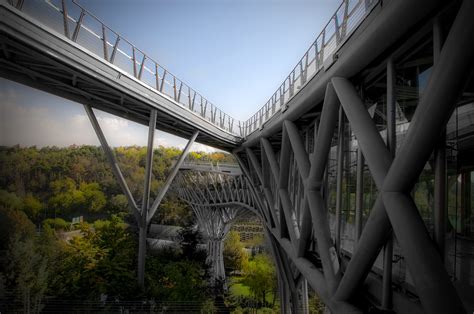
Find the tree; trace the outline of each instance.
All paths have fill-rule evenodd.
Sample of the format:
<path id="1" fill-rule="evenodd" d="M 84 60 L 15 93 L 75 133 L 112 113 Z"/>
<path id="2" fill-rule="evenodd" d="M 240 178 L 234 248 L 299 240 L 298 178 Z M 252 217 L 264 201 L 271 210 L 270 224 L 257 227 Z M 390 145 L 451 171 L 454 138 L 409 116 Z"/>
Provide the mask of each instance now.
<path id="1" fill-rule="evenodd" d="M 108 209 L 113 213 L 128 212 L 128 201 L 126 196 L 122 194 L 117 194 L 119 195 L 115 195 L 110 199 Z"/>
<path id="2" fill-rule="evenodd" d="M 64 248 L 63 262 L 57 270 L 60 280 L 55 281 L 57 293 L 63 297 L 69 297 L 91 299 L 97 299 L 102 293 L 112 297 L 121 297 L 133 295 L 135 288 L 135 274 L 133 270 L 135 261 L 135 242 L 122 220 L 115 215 L 110 220 L 99 223 L 94 231 L 87 223 L 81 225 L 83 236 L 73 238 Z"/>
<path id="3" fill-rule="evenodd" d="M 49 204 L 54 210 L 55 214 L 62 215 L 72 214 L 78 211 L 85 210 L 92 213 L 96 213 L 103 209 L 106 204 L 106 198 L 104 194 L 100 189 L 100 185 L 97 183 L 81 183 L 77 189 L 76 184 L 72 178 L 66 178 L 65 179 L 55 180 L 50 185 L 54 195 L 50 197 Z"/>
<path id="4" fill-rule="evenodd" d="M 66 231 L 69 229 L 70 225 L 70 223 L 66 222 L 64 219 L 60 218 L 50 218 L 43 220 L 42 224 L 43 228 L 49 228 L 53 230 L 60 231 Z"/>
<path id="5" fill-rule="evenodd" d="M 156 214 L 153 220 L 161 224 L 170 225 L 185 226 L 192 223 L 193 215 L 192 210 L 182 201 L 171 190 L 164 199 L 160 205 L 160 210 Z"/>
<path id="6" fill-rule="evenodd" d="M 208 284 L 209 277 L 208 268 L 206 261 L 206 251 L 199 248 L 201 236 L 197 230 L 190 225 L 180 231 L 180 249 L 166 248 L 154 253 L 154 255 L 147 257 L 146 287 L 148 295 L 163 302 L 170 301 L 183 301 L 183 300 L 201 303 L 208 299 L 210 292 Z"/>
<path id="7" fill-rule="evenodd" d="M 245 275 L 243 283 L 249 287 L 251 292 L 253 293 L 258 300 L 265 304 L 265 298 L 268 291 L 273 291 L 276 284 L 276 277 L 275 268 L 270 258 L 267 254 L 257 254 L 252 261 L 249 262 L 247 267 L 245 271 Z"/>
<path id="8" fill-rule="evenodd" d="M 34 236 L 23 238 L 17 234 L 13 236 L 7 255 L 8 259 L 6 269 L 7 281 L 7 285 L 15 290 L 17 298 L 20 295 L 23 306 L 23 312 L 28 313 L 32 312 L 38 314 L 41 309 L 41 301 L 44 295 L 48 285 L 48 260 L 45 258 L 36 245 Z"/>
<path id="9" fill-rule="evenodd" d="M 199 263 L 203 268 L 207 268 L 206 262 L 207 254 L 205 250 L 199 248 L 199 244 L 202 243 L 202 236 L 198 229 L 193 226 L 194 225 L 189 224 L 179 231 L 179 240 L 181 251 L 182 257 L 188 260 L 195 261 Z"/>
<path id="10" fill-rule="evenodd" d="M 224 259 L 224 263 L 225 267 L 234 270 L 242 270 L 248 262 L 248 255 L 245 250 L 243 245 L 240 240 L 240 236 L 238 232 L 234 231 L 230 231 L 227 236 L 224 243 L 224 253 L 223 251 Z"/>
<path id="11" fill-rule="evenodd" d="M 170 301 L 180 301 L 184 300 L 189 301 L 203 301 L 203 294 L 201 290 L 206 286 L 202 276 L 201 268 L 197 262 L 187 260 L 183 260 L 167 264 L 164 269 L 166 275 L 164 284 L 169 287 L 167 299 Z"/>
<path id="12" fill-rule="evenodd" d="M 6 284 L 8 289 L 14 292 L 14 296 L 23 304 L 23 311 L 27 313 L 31 312 L 35 313 L 41 311 L 41 301 L 48 286 L 49 274 L 49 261 L 54 259 L 49 259 L 47 254 L 45 248 L 50 246 L 47 232 L 38 237 L 35 233 L 35 227 L 23 211 L 10 209 L 0 208 L 0 234 L 2 234 L 2 250 L 8 242 L 8 252 L 6 253 L 5 272 Z M 51 253 L 56 250 L 50 250 Z"/>
<path id="13" fill-rule="evenodd" d="M 66 178 L 53 181 L 50 185 L 53 195 L 50 197 L 48 202 L 50 207 L 54 210 L 54 216 L 64 214 L 69 214 L 79 208 L 84 204 L 85 200 L 82 192 L 77 190 L 75 182 L 70 178 Z"/>
<path id="14" fill-rule="evenodd" d="M 28 193 L 23 200 L 23 210 L 30 219 L 36 220 L 43 209 L 43 205 L 38 198 L 37 198 L 30 193 Z"/>
<path id="15" fill-rule="evenodd" d="M 103 209 L 106 204 L 106 198 L 104 194 L 100 189 L 100 185 L 97 183 L 81 183 L 79 187 L 79 191 L 82 192 L 83 197 L 84 201 L 83 207 L 87 209 L 90 212 L 96 213 Z"/>
<path id="16" fill-rule="evenodd" d="M 33 236 L 35 232 L 35 228 L 34 224 L 30 221 L 24 212 L 17 210 L 0 206 L 0 250 L 4 250 L 7 249 L 13 235 L 17 235 L 21 239 Z"/>
<path id="17" fill-rule="evenodd" d="M 23 208 L 23 204 L 22 199 L 15 194 L 16 193 L 11 193 L 5 190 L 0 190 L 0 205 L 4 208 L 19 210 Z"/>

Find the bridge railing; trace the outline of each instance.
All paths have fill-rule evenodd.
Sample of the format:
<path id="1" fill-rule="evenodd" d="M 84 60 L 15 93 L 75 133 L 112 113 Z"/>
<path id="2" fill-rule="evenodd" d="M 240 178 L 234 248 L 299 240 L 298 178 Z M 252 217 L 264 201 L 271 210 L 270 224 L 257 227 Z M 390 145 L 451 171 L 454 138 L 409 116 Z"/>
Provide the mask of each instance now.
<path id="1" fill-rule="evenodd" d="M 286 111 L 289 100 L 294 97 L 305 84 L 322 69 L 332 64 L 336 59 L 335 53 L 350 36 L 376 4 L 379 0 L 343 0 L 343 1 L 319 35 L 280 86 L 270 98 L 265 105 L 246 121 L 242 122 L 243 136 L 247 136 L 264 125 L 273 115 L 280 111 Z"/>
<path id="2" fill-rule="evenodd" d="M 182 165 L 181 164 L 181 169 L 187 169 L 201 171 L 220 172 L 232 174 L 241 174 L 241 170 L 239 165 L 235 163 L 227 162 L 220 162 L 214 163 L 210 161 L 209 162 L 201 161 L 184 161 Z"/>
<path id="3" fill-rule="evenodd" d="M 102 21 L 73 0 L 8 0 L 12 5 L 90 51 L 140 81 L 217 126 L 235 135 L 245 137 L 261 127 L 275 114 L 286 110 L 289 100 L 294 97 L 305 84 L 322 69 L 332 64 L 337 58 L 335 53 L 356 29 L 379 0 L 344 0 L 319 35 L 280 86 L 270 98 L 265 105 L 246 121 L 239 121 L 233 118 L 218 108 L 200 94 L 167 70 L 125 38 L 107 26 Z"/>
<path id="4" fill-rule="evenodd" d="M 234 119 L 221 110 L 184 82 L 178 78 L 125 38 L 110 28 L 98 18 L 79 4 L 72 0 L 8 0 L 10 4 L 45 25 L 110 63 L 116 66 L 126 73 L 162 94 L 217 126 L 235 135 L 241 135 L 240 121 Z"/>

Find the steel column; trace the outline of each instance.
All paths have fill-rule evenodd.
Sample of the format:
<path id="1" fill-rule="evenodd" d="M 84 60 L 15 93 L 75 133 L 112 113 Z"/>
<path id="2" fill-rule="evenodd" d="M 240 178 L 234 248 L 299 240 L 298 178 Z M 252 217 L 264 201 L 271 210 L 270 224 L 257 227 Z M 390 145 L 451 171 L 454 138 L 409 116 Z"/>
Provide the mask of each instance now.
<path id="1" fill-rule="evenodd" d="M 308 290 L 307 279 L 302 279 L 300 289 L 302 297 L 301 303 L 302 303 L 301 309 L 301 313 L 303 314 L 307 314 L 309 313 L 309 309 Z"/>
<path id="2" fill-rule="evenodd" d="M 387 100 L 386 104 L 387 120 L 386 134 L 387 145 L 393 159 L 395 155 L 396 147 L 396 103 L 395 86 L 396 74 L 393 59 L 391 56 L 387 62 L 387 69 L 386 73 L 387 77 Z M 386 309 L 390 309 L 392 305 L 392 291 L 391 287 L 392 279 L 392 268 L 393 246 L 393 235 L 390 235 L 384 248 L 383 280 L 382 285 L 382 308 Z"/>
<path id="3" fill-rule="evenodd" d="M 342 199 L 342 185 L 344 166 L 343 162 L 344 158 L 344 134 L 345 130 L 344 123 L 344 112 L 341 106 L 339 112 L 338 140 L 337 155 L 337 166 L 336 189 L 336 199 L 335 218 L 336 222 L 335 231 L 335 244 L 336 252 L 340 255 L 341 245 L 341 233 Z"/>
<path id="4" fill-rule="evenodd" d="M 139 223 L 139 239 L 138 262 L 138 283 L 140 288 L 144 288 L 145 267 L 146 253 L 146 241 L 148 226 L 147 222 L 148 214 L 150 191 L 152 173 L 153 159 L 153 149 L 154 137 L 157 119 L 157 110 L 152 109 L 150 113 L 150 117 L 148 135 L 146 162 L 144 184 L 142 207 L 141 214 L 141 220 Z"/>
<path id="5" fill-rule="evenodd" d="M 425 310 L 434 313 L 465 313 L 464 308 L 444 268 L 442 261 L 432 243 L 423 221 L 412 200 L 405 194 L 396 193 L 409 191 L 417 179 L 431 153 L 439 140 L 439 136 L 444 130 L 445 126 L 455 107 L 457 99 L 463 90 L 474 64 L 474 45 L 458 45 L 474 38 L 474 20 L 471 13 L 474 9 L 474 1 L 464 1 L 447 37 L 440 54 L 439 61 L 434 66 L 424 93 L 413 118 L 404 143 L 399 152 L 398 158 L 395 159 L 384 183 L 384 192 L 394 192 L 384 194 L 384 203 L 389 206 L 387 211 L 399 241 L 403 249 L 412 274 L 420 274 L 414 276 L 415 284 Z M 411 169 L 402 176 L 399 174 L 405 169 Z M 424 257 L 425 262 L 418 257 Z"/>
<path id="6" fill-rule="evenodd" d="M 406 139 L 383 184 L 383 191 L 384 203 L 391 205 L 387 210 L 391 222 L 395 227 L 397 237 L 403 249 L 422 303 L 427 312 L 440 313 L 447 312 L 464 313 L 464 309 L 458 295 L 454 289 L 438 255 L 432 244 L 422 220 L 411 198 L 403 193 L 409 191 L 421 172 L 438 139 L 432 135 L 441 133 L 455 105 L 455 101 L 463 89 L 465 83 L 471 72 L 473 60 L 470 56 L 474 54 L 474 47 L 462 47 L 456 43 L 467 41 L 474 36 L 474 20 L 468 16 L 474 9 L 474 2 L 464 1 L 449 34 L 440 56 L 440 61 L 435 65 L 422 98 L 413 118 Z M 377 171 L 371 171 L 378 186 L 383 178 Z"/>
<path id="7" fill-rule="evenodd" d="M 363 154 L 362 149 L 358 146 L 357 153 L 356 180 L 356 190 L 355 213 L 355 228 L 354 243 L 357 245 L 362 232 L 363 221 L 364 197 L 363 176 L 364 178 L 364 163 L 365 163 Z M 355 246 L 354 249 L 355 252 Z"/>
<path id="8" fill-rule="evenodd" d="M 462 5 L 447 37 L 440 54 L 439 61 L 435 64 L 422 97 L 411 122 L 405 141 L 398 153 L 401 158 L 396 158 L 387 178 L 384 184 L 384 191 L 409 191 L 423 169 L 445 126 L 455 107 L 458 98 L 463 90 L 474 64 L 474 45 L 459 45 L 474 38 L 474 20 L 470 12 L 474 12 L 474 1 L 465 0 Z M 403 176 L 397 175 L 402 170 L 410 169 L 409 173 L 405 171 Z"/>
<path id="9" fill-rule="evenodd" d="M 333 78 L 332 82 L 335 90 L 340 100 L 353 131 L 357 138 L 359 147 L 363 152 L 373 178 L 378 188 L 382 188 L 384 178 L 391 164 L 392 158 L 370 116 L 354 87 L 346 79 L 341 79 Z M 381 195 L 379 194 L 359 240 L 359 244 L 351 259 L 342 278 L 334 297 L 339 300 L 345 300 L 349 298 L 359 285 L 363 281 L 370 270 L 375 260 L 380 249 L 386 241 L 388 235 L 391 231 L 391 226 L 384 208 Z"/>
<path id="10" fill-rule="evenodd" d="M 330 295 L 334 293 L 339 281 L 338 264 L 335 264 L 337 257 L 332 241 L 328 223 L 327 210 L 327 205 L 322 197 L 321 188 L 335 127 L 337 122 L 338 112 L 340 105 L 331 82 L 326 89 L 326 96 L 324 101 L 318 130 L 314 146 L 314 153 L 312 154 L 311 167 L 308 176 L 303 178 L 304 180 L 306 201 L 310 209 L 313 227 L 324 271 L 324 276 L 328 286 L 328 290 Z"/>
<path id="11" fill-rule="evenodd" d="M 434 166 L 434 240 L 436 244 L 443 263 L 445 258 L 445 250 L 447 215 L 447 184 L 446 147 L 445 149 L 446 141 L 446 135 L 444 132 L 439 139 L 439 143 L 435 150 L 434 155 L 435 159 Z"/>
<path id="12" fill-rule="evenodd" d="M 434 152 L 434 221 L 434 239 L 443 262 L 445 261 L 445 241 L 447 217 L 447 189 L 446 142 L 446 131 L 443 132 L 439 139 L 439 142 Z M 437 64 L 439 60 L 439 56 L 442 48 L 442 40 L 443 38 L 440 21 L 437 17 L 433 24 L 433 63 Z"/>

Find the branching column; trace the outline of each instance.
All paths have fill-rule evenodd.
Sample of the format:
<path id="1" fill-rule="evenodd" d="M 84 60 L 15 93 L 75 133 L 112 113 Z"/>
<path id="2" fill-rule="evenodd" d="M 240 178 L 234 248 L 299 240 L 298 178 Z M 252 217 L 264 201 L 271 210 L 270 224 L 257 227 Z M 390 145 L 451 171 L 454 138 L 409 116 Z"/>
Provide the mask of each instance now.
<path id="1" fill-rule="evenodd" d="M 218 173 L 202 171 L 183 171 L 178 178 L 176 186 L 179 196 L 191 206 L 196 216 L 199 228 L 207 239 L 208 255 L 208 261 L 212 268 L 211 276 L 211 280 L 214 284 L 218 280 L 225 281 L 225 273 L 223 257 L 224 243 L 223 241 L 230 230 L 232 224 L 236 219 L 244 217 L 251 213 L 250 205 L 253 204 L 248 196 L 248 189 L 241 183 L 242 176 L 227 175 L 222 173 Z M 188 168 L 192 166 L 188 164 Z"/>
<path id="2" fill-rule="evenodd" d="M 139 231 L 138 266 L 137 272 L 138 274 L 138 283 L 140 288 L 144 288 L 144 282 L 146 250 L 146 241 L 148 226 L 176 175 L 180 167 L 197 137 L 199 133 L 198 130 L 194 133 L 167 178 L 163 186 L 155 199 L 151 205 L 150 195 L 153 155 L 153 148 L 154 136 L 157 120 L 157 112 L 154 108 L 150 110 L 150 114 L 145 174 L 142 207 L 140 211 L 121 171 L 117 160 L 112 150 L 108 144 L 104 134 L 99 124 L 92 107 L 88 105 L 84 105 L 86 112 L 108 160 L 114 174 L 124 194 L 127 198 L 129 206 L 135 218 Z"/>
<path id="3" fill-rule="evenodd" d="M 206 237 L 208 242 L 207 244 L 208 252 L 208 261 L 212 268 L 211 277 L 212 282 L 216 282 L 216 280 L 225 280 L 225 273 L 223 256 L 224 244 L 224 240 L 230 230 L 233 221 L 239 216 L 240 208 L 218 208 L 193 206 L 193 209 L 197 218 L 198 224 L 200 229 Z"/>

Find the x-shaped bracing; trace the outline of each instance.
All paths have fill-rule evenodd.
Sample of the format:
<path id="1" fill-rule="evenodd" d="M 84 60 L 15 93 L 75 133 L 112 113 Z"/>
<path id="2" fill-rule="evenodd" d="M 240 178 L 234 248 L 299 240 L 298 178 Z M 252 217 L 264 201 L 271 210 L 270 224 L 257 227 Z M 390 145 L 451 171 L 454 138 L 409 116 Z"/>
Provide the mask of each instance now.
<path id="1" fill-rule="evenodd" d="M 308 156 L 296 125 L 290 121 L 284 121 L 279 162 L 268 140 L 261 137 L 262 167 L 252 149 L 246 148 L 247 158 L 255 171 L 258 184 L 266 197 L 273 220 L 281 224 L 271 231 L 296 265 L 329 307 L 336 311 L 348 311 L 352 308 L 346 303 L 365 279 L 382 247 L 393 229 L 406 260 L 423 308 L 430 313 L 465 313 L 464 308 L 422 219 L 410 192 L 439 139 L 471 72 L 473 65 L 474 46 L 458 45 L 474 38 L 474 23 L 468 12 L 474 12 L 474 2 L 465 0 L 447 37 L 439 58 L 435 65 L 401 148 L 393 159 L 363 102 L 351 82 L 344 78 L 333 78 L 327 87 L 313 155 Z M 338 270 L 334 258 L 334 248 L 329 230 L 326 205 L 321 195 L 322 184 L 340 103 L 358 141 L 379 192 L 378 196 L 354 253 L 343 275 Z M 288 180 L 291 149 L 304 185 L 303 219 L 299 225 L 292 216 L 294 205 L 289 199 Z M 313 230 L 323 268 L 324 278 L 304 256 L 306 246 Z M 270 167 L 273 178 L 277 184 L 277 190 L 272 192 L 265 174 L 265 167 Z M 273 192 L 278 193 L 279 199 L 275 205 Z M 278 215 L 276 209 L 279 205 L 282 212 Z"/>

